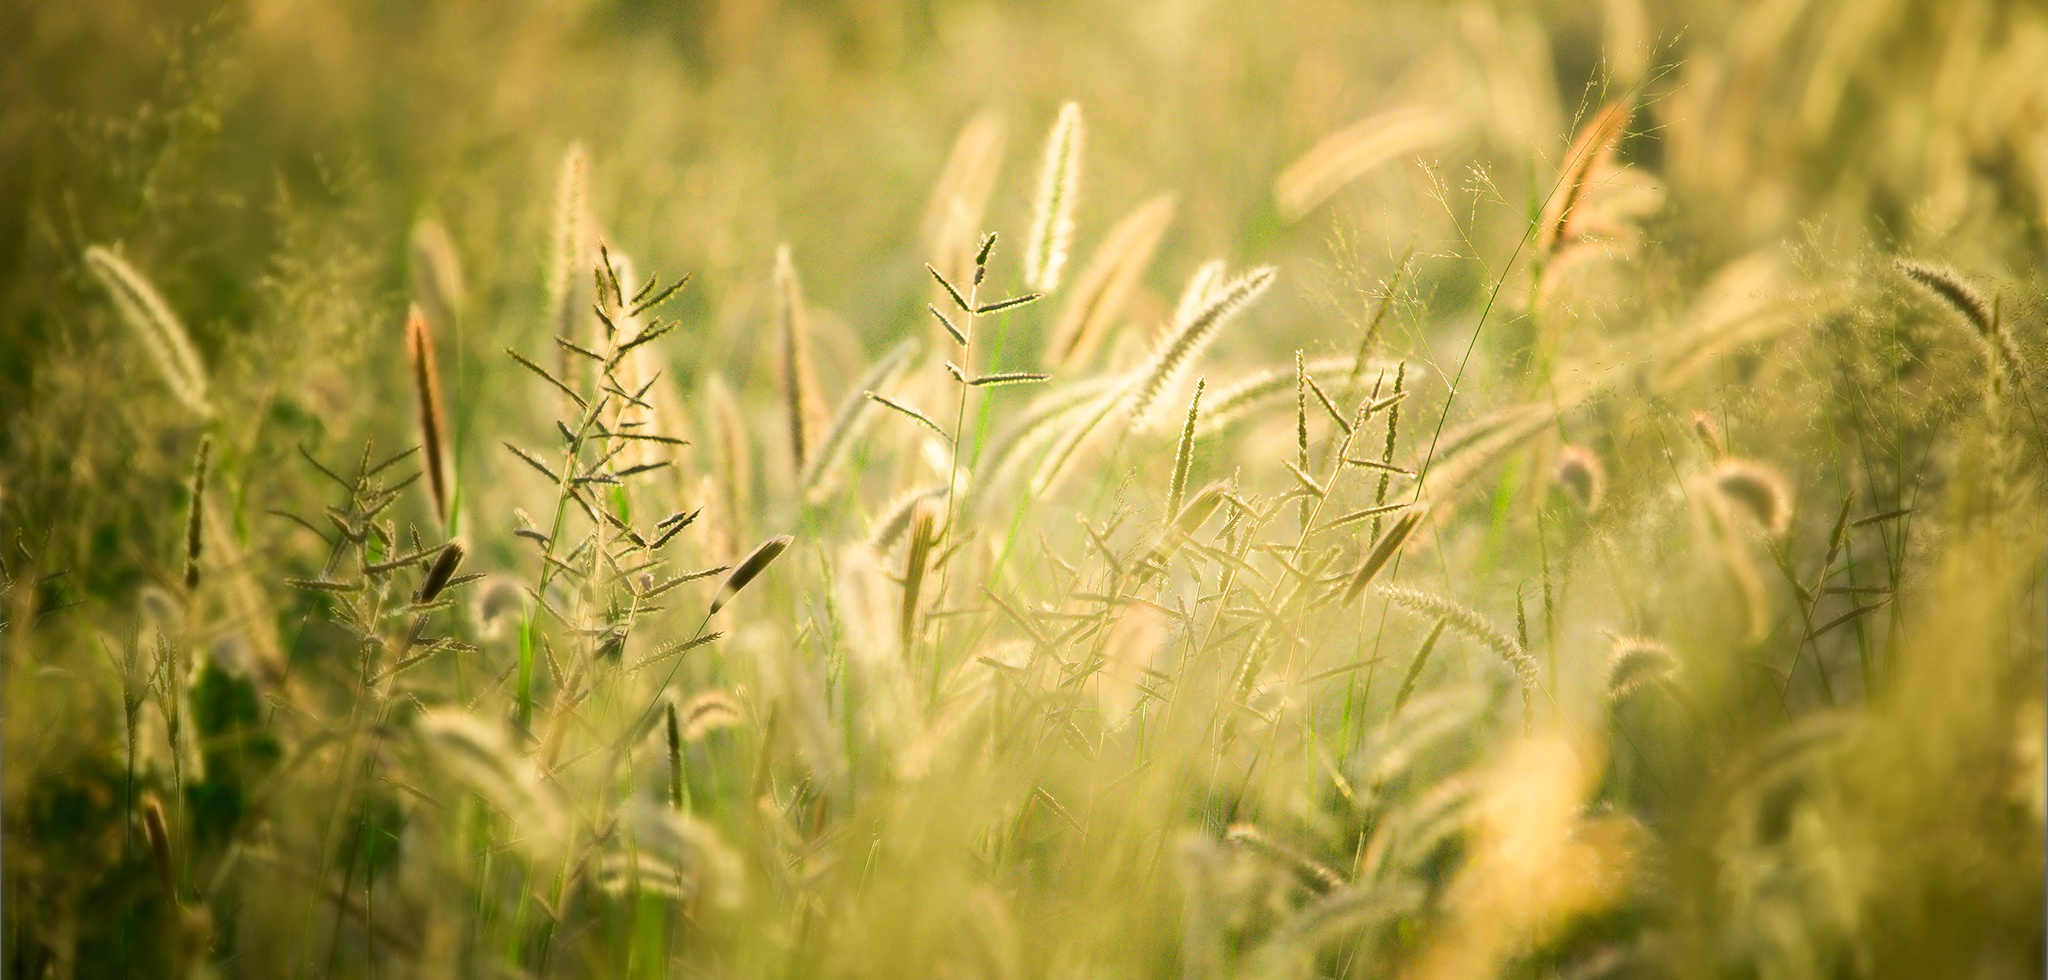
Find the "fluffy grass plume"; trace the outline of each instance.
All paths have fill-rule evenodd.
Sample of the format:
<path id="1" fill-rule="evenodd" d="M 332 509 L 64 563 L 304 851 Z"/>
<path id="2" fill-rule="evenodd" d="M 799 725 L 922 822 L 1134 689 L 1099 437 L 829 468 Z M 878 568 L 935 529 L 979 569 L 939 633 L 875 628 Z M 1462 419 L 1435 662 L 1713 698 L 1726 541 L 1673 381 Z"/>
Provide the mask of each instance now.
<path id="1" fill-rule="evenodd" d="M 1580 206 L 1591 191 L 1593 176 L 1610 165 L 1633 109 L 1627 99 L 1617 99 L 1603 106 L 1588 117 L 1566 151 L 1560 174 L 1546 201 L 1538 220 L 1535 247 L 1539 255 L 1550 255 L 1572 238 L 1572 224 Z"/>
<path id="2" fill-rule="evenodd" d="M 1135 420 L 1146 418 L 1159 397 L 1167 391 L 1231 320 L 1270 286 L 1277 274 L 1276 268 L 1266 266 L 1252 269 L 1233 280 L 1214 288 L 1209 296 L 1199 303 L 1187 304 L 1185 316 L 1177 320 L 1155 346 L 1153 353 L 1133 374 L 1133 384 L 1127 400 L 1128 412 Z"/>
<path id="3" fill-rule="evenodd" d="M 1022 978 L 1421 978 L 2043 976 L 2048 647 L 2042 435 L 2044 329 L 2038 143 L 2048 6 L 1812 0 L 1412 4 L 703 3 L 671 16 L 644 4 L 282 6 L 86 1 L 9 7 L 5 188 L 22 219 L 0 252 L 0 686 L 2 975 L 27 977 Z"/>
<path id="4" fill-rule="evenodd" d="M 98 244 L 86 248 L 83 256 L 89 269 L 113 298 L 120 317 L 142 343 L 174 397 L 202 418 L 210 418 L 214 410 L 208 400 L 207 372 L 179 319 L 153 285 L 120 255 Z"/>
<path id="5" fill-rule="evenodd" d="M 991 107 L 977 111 L 962 126 L 930 195 L 920 227 L 920 240 L 924 242 L 927 259 L 948 279 L 964 282 L 971 273 L 971 251 L 983 226 L 983 219 L 1000 173 L 1008 130 L 999 111 Z"/>
<path id="6" fill-rule="evenodd" d="M 1777 471 L 1765 465 L 1747 460 L 1730 459 L 1719 463 L 1712 475 L 1712 487 L 1729 503 L 1774 537 L 1784 534 L 1791 525 L 1793 498 L 1789 485 Z"/>
<path id="7" fill-rule="evenodd" d="M 794 265 L 789 245 L 777 247 L 773 283 L 776 334 L 780 348 L 779 370 L 790 449 L 797 472 L 803 472 L 809 460 L 817 453 L 818 421 L 822 414 L 814 365 L 812 361 L 809 317 L 802 289 Z"/>
<path id="8" fill-rule="evenodd" d="M 1167 228 L 1171 225 L 1177 208 L 1177 196 L 1166 192 L 1151 199 L 1118 222 L 1107 234 L 1072 289 L 1045 350 L 1043 364 L 1056 372 L 1075 371 L 1087 366 L 1124 312 L 1130 295 L 1151 263 Z"/>
<path id="9" fill-rule="evenodd" d="M 1415 105 L 1394 108 L 1361 120 L 1323 138 L 1280 173 L 1274 184 L 1273 196 L 1284 218 L 1299 220 L 1351 182 L 1387 162 L 1432 150 L 1461 135 L 1467 125 L 1456 110 L 1435 106 Z"/>
<path id="10" fill-rule="evenodd" d="M 558 336 L 573 338 L 579 334 L 574 325 L 580 320 L 577 299 L 584 270 L 589 268 L 591 234 L 587 208 L 588 156 L 581 142 L 572 144 L 565 152 L 557 176 L 554 199 L 554 216 L 551 228 L 548 285 L 550 320 Z"/>
<path id="11" fill-rule="evenodd" d="M 833 469 L 843 457 L 849 441 L 859 428 L 870 402 L 867 393 L 884 387 L 909 366 L 921 346 L 915 336 L 903 340 L 871 365 L 867 372 L 850 387 L 823 433 L 818 445 L 802 471 L 800 483 L 806 493 L 814 492 L 829 479 Z"/>
<path id="12" fill-rule="evenodd" d="M 1522 693 L 1525 727 L 1533 723 L 1533 700 L 1538 681 L 1538 668 L 1534 659 L 1517 639 L 1502 631 L 1483 615 L 1469 607 L 1434 593 L 1402 586 L 1381 585 L 1376 592 L 1394 604 L 1415 613 L 1445 621 L 1460 632 L 1491 650 L 1514 672 Z M 1396 528 L 1389 528 L 1388 535 L 1394 534 Z"/>
<path id="13" fill-rule="evenodd" d="M 410 241 L 413 292 L 440 330 L 449 331 L 454 329 L 467 303 L 467 291 L 460 258 L 448 229 L 439 219 L 421 218 L 414 226 Z"/>
<path id="14" fill-rule="evenodd" d="M 1061 108 L 1046 143 L 1033 210 L 1033 219 L 1024 256 L 1025 280 L 1030 289 L 1049 294 L 1059 286 L 1075 229 L 1073 217 L 1079 193 L 1080 162 L 1083 140 L 1082 112 L 1077 102 L 1066 102 Z"/>

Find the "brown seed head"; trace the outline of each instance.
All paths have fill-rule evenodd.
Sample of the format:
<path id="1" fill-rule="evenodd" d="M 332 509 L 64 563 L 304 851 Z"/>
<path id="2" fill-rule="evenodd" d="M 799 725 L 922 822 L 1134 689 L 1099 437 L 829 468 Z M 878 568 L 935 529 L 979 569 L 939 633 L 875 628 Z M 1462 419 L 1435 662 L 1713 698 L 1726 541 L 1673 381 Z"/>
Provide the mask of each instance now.
<path id="1" fill-rule="evenodd" d="M 1590 451 L 1578 446 L 1566 445 L 1560 449 L 1554 468 L 1554 477 L 1582 512 L 1590 514 L 1598 509 L 1604 497 L 1605 479 L 1604 469 L 1598 457 Z"/>

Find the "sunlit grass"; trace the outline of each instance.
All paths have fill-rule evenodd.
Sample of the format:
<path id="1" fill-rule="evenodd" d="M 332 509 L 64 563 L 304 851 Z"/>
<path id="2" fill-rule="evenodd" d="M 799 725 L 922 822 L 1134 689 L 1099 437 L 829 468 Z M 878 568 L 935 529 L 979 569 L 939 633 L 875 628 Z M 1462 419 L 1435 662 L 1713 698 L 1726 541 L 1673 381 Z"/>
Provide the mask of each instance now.
<path id="1" fill-rule="evenodd" d="M 264 1 L 223 8 L 26 5 L 3 16 L 7 212 L 0 558 L 7 976 L 2003 976 L 2041 974 L 2048 537 L 2045 456 L 2048 17 L 2017 5 L 1869 3 L 1349 5 L 561 4 L 314 8 Z"/>

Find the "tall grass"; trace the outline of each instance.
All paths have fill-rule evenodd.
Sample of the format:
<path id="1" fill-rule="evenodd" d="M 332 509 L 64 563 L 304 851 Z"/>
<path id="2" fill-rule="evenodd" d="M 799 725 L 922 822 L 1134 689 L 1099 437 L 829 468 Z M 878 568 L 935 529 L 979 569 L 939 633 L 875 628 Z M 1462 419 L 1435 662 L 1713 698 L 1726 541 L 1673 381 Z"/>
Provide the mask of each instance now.
<path id="1" fill-rule="evenodd" d="M 2028 976 L 2042 973 L 2048 585 L 2044 187 L 2034 145 L 2048 17 L 2023 6 L 1818 3 L 1466 7 L 1301 0 L 1275 9 L 1222 6 L 610 5 L 165 9 L 12 12 L 24 133 L 0 126 L 25 206 L 7 279 L 0 484 L 0 682 L 5 688 L 3 967 L 6 976 Z M 92 80 L 69 68 L 81 45 L 106 55 Z"/>

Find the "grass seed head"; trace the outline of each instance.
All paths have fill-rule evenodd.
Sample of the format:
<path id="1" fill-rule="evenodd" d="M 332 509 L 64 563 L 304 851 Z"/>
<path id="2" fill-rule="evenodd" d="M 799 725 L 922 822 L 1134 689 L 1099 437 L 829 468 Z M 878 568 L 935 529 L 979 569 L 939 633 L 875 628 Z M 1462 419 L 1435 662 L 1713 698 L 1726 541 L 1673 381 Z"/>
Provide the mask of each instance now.
<path id="1" fill-rule="evenodd" d="M 206 370 L 181 322 L 152 283 L 117 253 L 96 244 L 85 249 L 84 258 L 87 266 L 113 298 L 121 318 L 142 342 L 174 396 L 201 418 L 211 418 L 214 410 L 208 400 L 208 381 Z"/>
<path id="2" fill-rule="evenodd" d="M 1041 292 L 1051 292 L 1059 285 L 1074 231 L 1073 214 L 1077 198 L 1083 131 L 1081 110 L 1077 103 L 1069 102 L 1063 105 L 1048 139 L 1034 209 L 1034 218 L 1025 256 L 1025 279 L 1028 287 Z"/>
<path id="3" fill-rule="evenodd" d="M 1554 478 L 1581 511 L 1589 514 L 1597 511 L 1603 499 L 1605 486 L 1604 468 L 1597 455 L 1582 447 L 1567 445 L 1560 449 L 1553 470 Z"/>
<path id="4" fill-rule="evenodd" d="M 1607 665 L 1605 688 L 1609 702 L 1621 702 L 1640 688 L 1674 678 L 1679 669 L 1679 661 L 1669 648 L 1657 641 L 1640 637 L 1615 635 L 1613 639 Z"/>
<path id="5" fill-rule="evenodd" d="M 1713 473 L 1712 485 L 1723 499 L 1751 517 L 1772 536 L 1780 536 L 1789 529 L 1792 513 L 1792 494 L 1784 478 L 1775 470 L 1760 463 L 1730 458 L 1721 463 Z"/>
<path id="6" fill-rule="evenodd" d="M 793 536 L 785 534 L 773 537 L 763 542 L 731 572 L 721 585 L 717 595 L 710 605 L 709 612 L 714 615 L 779 557 L 793 541 Z"/>

